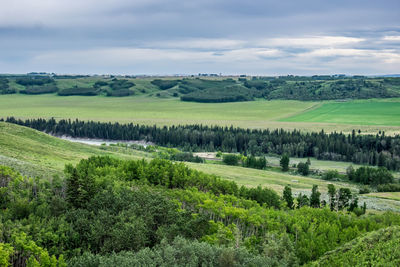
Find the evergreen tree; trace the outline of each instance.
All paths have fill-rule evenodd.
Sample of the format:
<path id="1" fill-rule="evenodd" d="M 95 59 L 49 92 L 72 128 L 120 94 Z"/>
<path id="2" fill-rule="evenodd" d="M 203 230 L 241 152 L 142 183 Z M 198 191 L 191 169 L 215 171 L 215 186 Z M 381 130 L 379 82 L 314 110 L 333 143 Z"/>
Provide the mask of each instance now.
<path id="1" fill-rule="evenodd" d="M 291 209 L 293 209 L 294 205 L 293 197 L 292 196 L 292 192 L 290 186 L 285 186 L 284 190 L 283 191 L 283 198 L 286 202 L 288 207 Z"/>
<path id="2" fill-rule="evenodd" d="M 312 192 L 310 198 L 310 206 L 315 208 L 319 208 L 320 206 L 320 197 L 321 193 L 318 191 L 318 187 L 317 185 L 313 185 Z"/>
<path id="3" fill-rule="evenodd" d="M 290 160 L 288 155 L 286 154 L 285 154 L 281 157 L 280 162 L 280 166 L 282 167 L 282 171 L 286 172 L 287 171 L 289 170 L 289 164 Z"/>
<path id="4" fill-rule="evenodd" d="M 334 185 L 332 184 L 328 184 L 328 193 L 329 197 L 330 209 L 332 211 L 335 209 L 336 205 L 336 189 Z"/>

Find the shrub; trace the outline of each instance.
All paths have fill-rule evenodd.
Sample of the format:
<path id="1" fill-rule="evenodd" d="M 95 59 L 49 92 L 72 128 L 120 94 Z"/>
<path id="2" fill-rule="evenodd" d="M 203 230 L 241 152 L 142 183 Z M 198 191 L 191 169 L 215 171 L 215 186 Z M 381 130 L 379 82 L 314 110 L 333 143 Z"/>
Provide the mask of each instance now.
<path id="1" fill-rule="evenodd" d="M 74 88 L 70 88 L 62 90 L 58 92 L 58 95 L 63 96 L 81 95 L 84 96 L 94 96 L 98 94 L 98 93 L 97 89 L 93 88 L 88 88 L 72 87 Z"/>
<path id="2" fill-rule="evenodd" d="M 323 172 L 322 179 L 327 180 L 332 180 L 339 177 L 339 172 L 336 170 L 329 170 L 324 173 Z"/>
<path id="3" fill-rule="evenodd" d="M 390 183 L 392 184 L 386 184 L 378 185 L 377 187 L 377 191 L 380 192 L 400 192 L 400 184 L 396 184 Z"/>
<path id="4" fill-rule="evenodd" d="M 239 158 L 235 155 L 231 154 L 224 154 L 223 157 L 223 161 L 225 164 L 234 166 L 238 165 Z"/>

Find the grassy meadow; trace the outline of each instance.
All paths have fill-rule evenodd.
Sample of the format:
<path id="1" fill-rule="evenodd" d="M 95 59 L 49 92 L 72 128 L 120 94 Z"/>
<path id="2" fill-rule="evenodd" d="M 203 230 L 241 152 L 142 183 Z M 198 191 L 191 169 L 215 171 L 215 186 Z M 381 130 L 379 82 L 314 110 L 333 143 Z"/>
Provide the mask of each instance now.
<path id="1" fill-rule="evenodd" d="M 155 96 L 141 95 L 120 98 L 116 97 L 92 96 L 74 96 L 62 97 L 54 95 L 26 95 L 16 94 L 0 96 L 0 117 L 12 116 L 22 118 L 51 118 L 49 117 L 101 121 L 118 121 L 123 123 L 130 122 L 151 125 L 203 124 L 212 125 L 236 126 L 245 128 L 296 129 L 307 131 L 319 131 L 323 129 L 327 132 L 337 131 L 350 132 L 354 129 L 359 129 L 365 133 L 375 133 L 382 130 L 389 134 L 395 134 L 400 132 L 400 99 L 380 100 L 358 100 L 346 102 L 309 102 L 290 100 L 255 101 L 227 103 L 202 103 L 184 102 L 176 98 L 160 98 Z"/>

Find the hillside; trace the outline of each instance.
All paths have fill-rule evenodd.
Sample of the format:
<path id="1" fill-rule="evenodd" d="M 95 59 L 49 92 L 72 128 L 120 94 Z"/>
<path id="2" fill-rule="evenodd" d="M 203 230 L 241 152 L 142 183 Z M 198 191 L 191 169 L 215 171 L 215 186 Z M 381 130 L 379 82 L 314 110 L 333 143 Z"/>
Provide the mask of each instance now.
<path id="1" fill-rule="evenodd" d="M 307 266 L 389 266 L 400 266 L 400 227 L 396 226 L 387 228 L 381 229 L 367 234 L 363 236 L 359 237 L 332 251 L 328 252 L 317 261 L 310 264 Z"/>
<path id="2" fill-rule="evenodd" d="M 96 147 L 62 140 L 29 128 L 6 123 L 0 121 L 0 164 L 12 166 L 25 175 L 42 176 L 46 173 L 50 175 L 62 172 L 66 163 L 76 163 L 80 160 L 95 155 L 112 155 L 119 158 L 138 158 L 138 151 L 135 156 L 116 151 L 106 151 Z"/>
<path id="3" fill-rule="evenodd" d="M 93 77 L 89 76 L 25 75 L 2 75 L 0 79 L 0 94 L 15 94 L 15 93 L 32 95 L 43 94 L 56 94 L 60 96 L 69 96 L 74 95 L 91 96 L 102 95 L 110 97 L 125 97 L 133 95 L 146 95 L 156 97 L 179 97 L 183 101 L 203 102 L 210 103 L 250 101 L 257 99 L 275 99 L 313 101 L 320 100 L 353 99 L 385 98 L 400 97 L 400 78 L 393 77 L 379 78 L 373 78 L 361 76 L 338 77 L 330 76 L 314 76 L 310 77 L 294 76 L 266 77 L 212 77 L 188 77 L 173 79 L 167 77 L 161 78 L 141 78 L 121 76 L 97 76 Z"/>

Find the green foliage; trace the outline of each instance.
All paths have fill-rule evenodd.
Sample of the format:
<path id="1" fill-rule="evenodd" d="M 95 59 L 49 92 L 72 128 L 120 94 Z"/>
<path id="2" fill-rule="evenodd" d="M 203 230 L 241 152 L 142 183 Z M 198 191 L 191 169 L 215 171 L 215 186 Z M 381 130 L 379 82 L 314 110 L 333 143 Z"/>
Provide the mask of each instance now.
<path id="1" fill-rule="evenodd" d="M 232 85 L 232 86 L 212 88 L 209 88 L 202 90 L 195 91 L 187 94 L 181 97 L 181 101 L 190 101 L 208 103 L 233 102 L 246 101 L 254 100 L 254 97 L 257 96 L 254 92 L 243 86 L 239 85 Z"/>
<path id="2" fill-rule="evenodd" d="M 153 84 L 159 87 L 161 91 L 162 90 L 166 90 L 171 88 L 175 86 L 179 83 L 179 80 L 166 80 L 156 79 L 152 81 L 151 80 L 151 84 Z"/>
<path id="3" fill-rule="evenodd" d="M 321 193 L 318 190 L 318 186 L 313 184 L 312 191 L 310 198 L 310 206 L 315 208 L 319 208 L 321 204 L 320 197 Z"/>
<path id="4" fill-rule="evenodd" d="M 356 170 L 357 171 L 351 171 L 351 169 L 348 173 L 348 178 L 353 181 L 365 184 L 378 185 L 380 184 L 393 183 L 394 179 L 392 173 L 389 171 L 384 167 L 375 168 L 367 167 L 361 167 Z"/>
<path id="5" fill-rule="evenodd" d="M 299 173 L 305 176 L 306 176 L 310 173 L 309 164 L 307 163 L 300 162 L 299 164 L 298 162 L 297 168 Z"/>
<path id="6" fill-rule="evenodd" d="M 204 161 L 203 159 L 198 156 L 193 156 L 193 153 L 189 152 L 180 152 L 173 154 L 170 159 L 172 160 L 179 161 L 192 162 L 199 163 L 203 163 Z"/>
<path id="7" fill-rule="evenodd" d="M 51 83 L 50 84 L 38 85 L 34 85 L 26 86 L 26 89 L 18 91 L 20 92 L 18 93 L 25 94 L 35 95 L 40 94 L 45 94 L 54 93 L 58 91 L 59 90 L 57 86 L 55 84 Z"/>
<path id="8" fill-rule="evenodd" d="M 118 89 L 120 90 L 108 91 L 107 92 L 107 96 L 120 97 L 129 96 L 134 94 L 134 92 L 128 89 Z"/>
<path id="9" fill-rule="evenodd" d="M 151 262 L 156 256 L 159 263 L 175 261 L 208 259 L 221 265 L 253 261 L 258 264 L 293 265 L 306 263 L 368 231 L 372 231 L 390 225 L 400 225 L 400 216 L 392 213 L 359 216 L 322 209 L 304 207 L 294 210 L 282 210 L 278 195 L 274 191 L 264 188 L 237 188 L 236 184 L 191 170 L 182 164 L 159 159 L 151 161 L 125 161 L 104 157 L 92 157 L 74 166 L 66 166 L 67 180 L 65 184 L 59 179 L 48 180 L 23 177 L 8 168 L 2 168 L 0 183 L 7 188 L 7 197 L 3 204 L 8 208 L 0 210 L 0 236 L 4 243 L 12 244 L 16 251 L 26 251 L 24 259 L 34 266 L 46 262 L 62 261 L 61 253 L 65 255 L 70 262 L 87 266 L 108 265 L 114 261 L 127 265 L 141 259 Z M 152 255 L 171 255 L 166 252 L 175 250 L 169 246 L 176 247 L 176 251 L 189 251 L 183 256 L 170 256 L 166 258 Z M 20 215 L 15 208 L 15 203 L 23 203 L 27 209 L 27 214 Z M 204 254 L 198 254 L 197 244 L 204 249 Z M 217 256 L 206 251 L 222 251 Z M 180 246 L 176 244 L 178 236 L 182 236 Z M 79 201 L 71 201 L 74 194 Z"/>
<path id="10" fill-rule="evenodd" d="M 292 194 L 292 192 L 290 186 L 285 186 L 284 190 L 283 191 L 283 199 L 284 199 L 286 203 L 288 208 L 293 209 L 294 207 L 294 200 Z"/>
<path id="11" fill-rule="evenodd" d="M 6 267 L 10 266 L 10 258 L 13 254 L 14 253 L 14 249 L 10 244 L 4 243 L 0 243 L 0 266 L 2 267 Z"/>
<path id="12" fill-rule="evenodd" d="M 231 154 L 223 154 L 223 160 L 222 160 L 225 164 L 234 166 L 238 165 L 239 159 L 237 155 Z"/>
<path id="13" fill-rule="evenodd" d="M 252 155 L 251 155 L 247 157 L 246 157 L 242 165 L 245 167 L 250 168 L 261 169 L 265 169 L 267 166 L 267 161 L 265 157 L 261 157 L 257 158 Z"/>
<path id="14" fill-rule="evenodd" d="M 59 91 L 58 94 L 58 95 L 63 96 L 82 95 L 80 96 L 94 96 L 98 94 L 98 90 L 95 88 L 89 88 L 91 87 L 84 88 L 78 87 L 74 87 L 72 88 L 64 89 Z"/>
<path id="15" fill-rule="evenodd" d="M 16 90 L 12 88 L 9 87 L 9 80 L 5 78 L 0 78 L 0 95 L 3 94 L 12 94 L 16 93 Z"/>
<path id="16" fill-rule="evenodd" d="M 380 192 L 400 192 L 400 184 L 381 184 L 383 185 L 378 185 L 377 187 L 377 191 Z"/>
<path id="17" fill-rule="evenodd" d="M 328 252 L 318 260 L 307 265 L 310 266 L 399 266 L 400 262 L 400 228 L 396 226 L 378 230 L 367 234 L 357 238 L 332 251 Z"/>
<path id="18" fill-rule="evenodd" d="M 329 171 L 324 172 L 322 176 L 322 179 L 327 180 L 333 180 L 339 178 L 339 172 L 336 170 L 327 170 Z"/>
<path id="19" fill-rule="evenodd" d="M 15 83 L 26 86 L 31 86 L 36 85 L 40 86 L 51 83 L 55 83 L 53 79 L 49 77 L 45 77 L 41 76 L 33 77 L 26 76 L 26 77 L 17 78 Z"/>
<path id="20" fill-rule="evenodd" d="M 281 157 L 280 162 L 280 166 L 282 167 L 282 171 L 284 171 L 284 172 L 289 170 L 289 164 L 290 160 L 288 155 L 286 154 L 285 154 Z"/>
<path id="21" fill-rule="evenodd" d="M 276 266 L 284 264 L 284 262 L 270 258 L 252 254 L 243 248 L 228 248 L 209 244 L 205 242 L 193 241 L 181 238 L 176 238 L 170 243 L 164 241 L 159 245 L 151 249 L 147 248 L 139 251 L 137 253 L 127 252 L 116 253 L 104 256 L 86 253 L 79 257 L 73 258 L 68 262 L 69 266 L 75 267 L 82 266 L 119 266 L 123 267 L 134 266 L 250 266 Z"/>
<path id="22" fill-rule="evenodd" d="M 48 120 L 34 119 L 24 121 L 9 117 L 6 122 L 15 123 L 59 135 L 67 134 L 76 137 L 96 138 L 120 140 L 147 140 L 163 146 L 182 148 L 187 151 L 195 151 L 204 150 L 209 151 L 242 152 L 248 154 L 257 155 L 271 153 L 282 155 L 301 157 L 314 156 L 320 159 L 349 161 L 378 165 L 377 156 L 382 157 L 387 167 L 393 170 L 400 169 L 400 153 L 395 147 L 400 144 L 400 136 L 370 135 L 356 135 L 354 131 L 348 135 L 335 133 L 327 134 L 323 131 L 306 134 L 296 130 L 291 131 L 279 130 L 251 130 L 241 128 L 197 125 L 183 125 L 167 127 L 158 127 L 133 124 L 107 123 L 64 120 L 57 121 L 53 118 Z M 373 182 L 381 183 L 390 180 L 390 174 L 384 172 L 381 168 L 378 173 L 383 177 Z M 378 142 L 379 146 L 374 145 Z"/>

